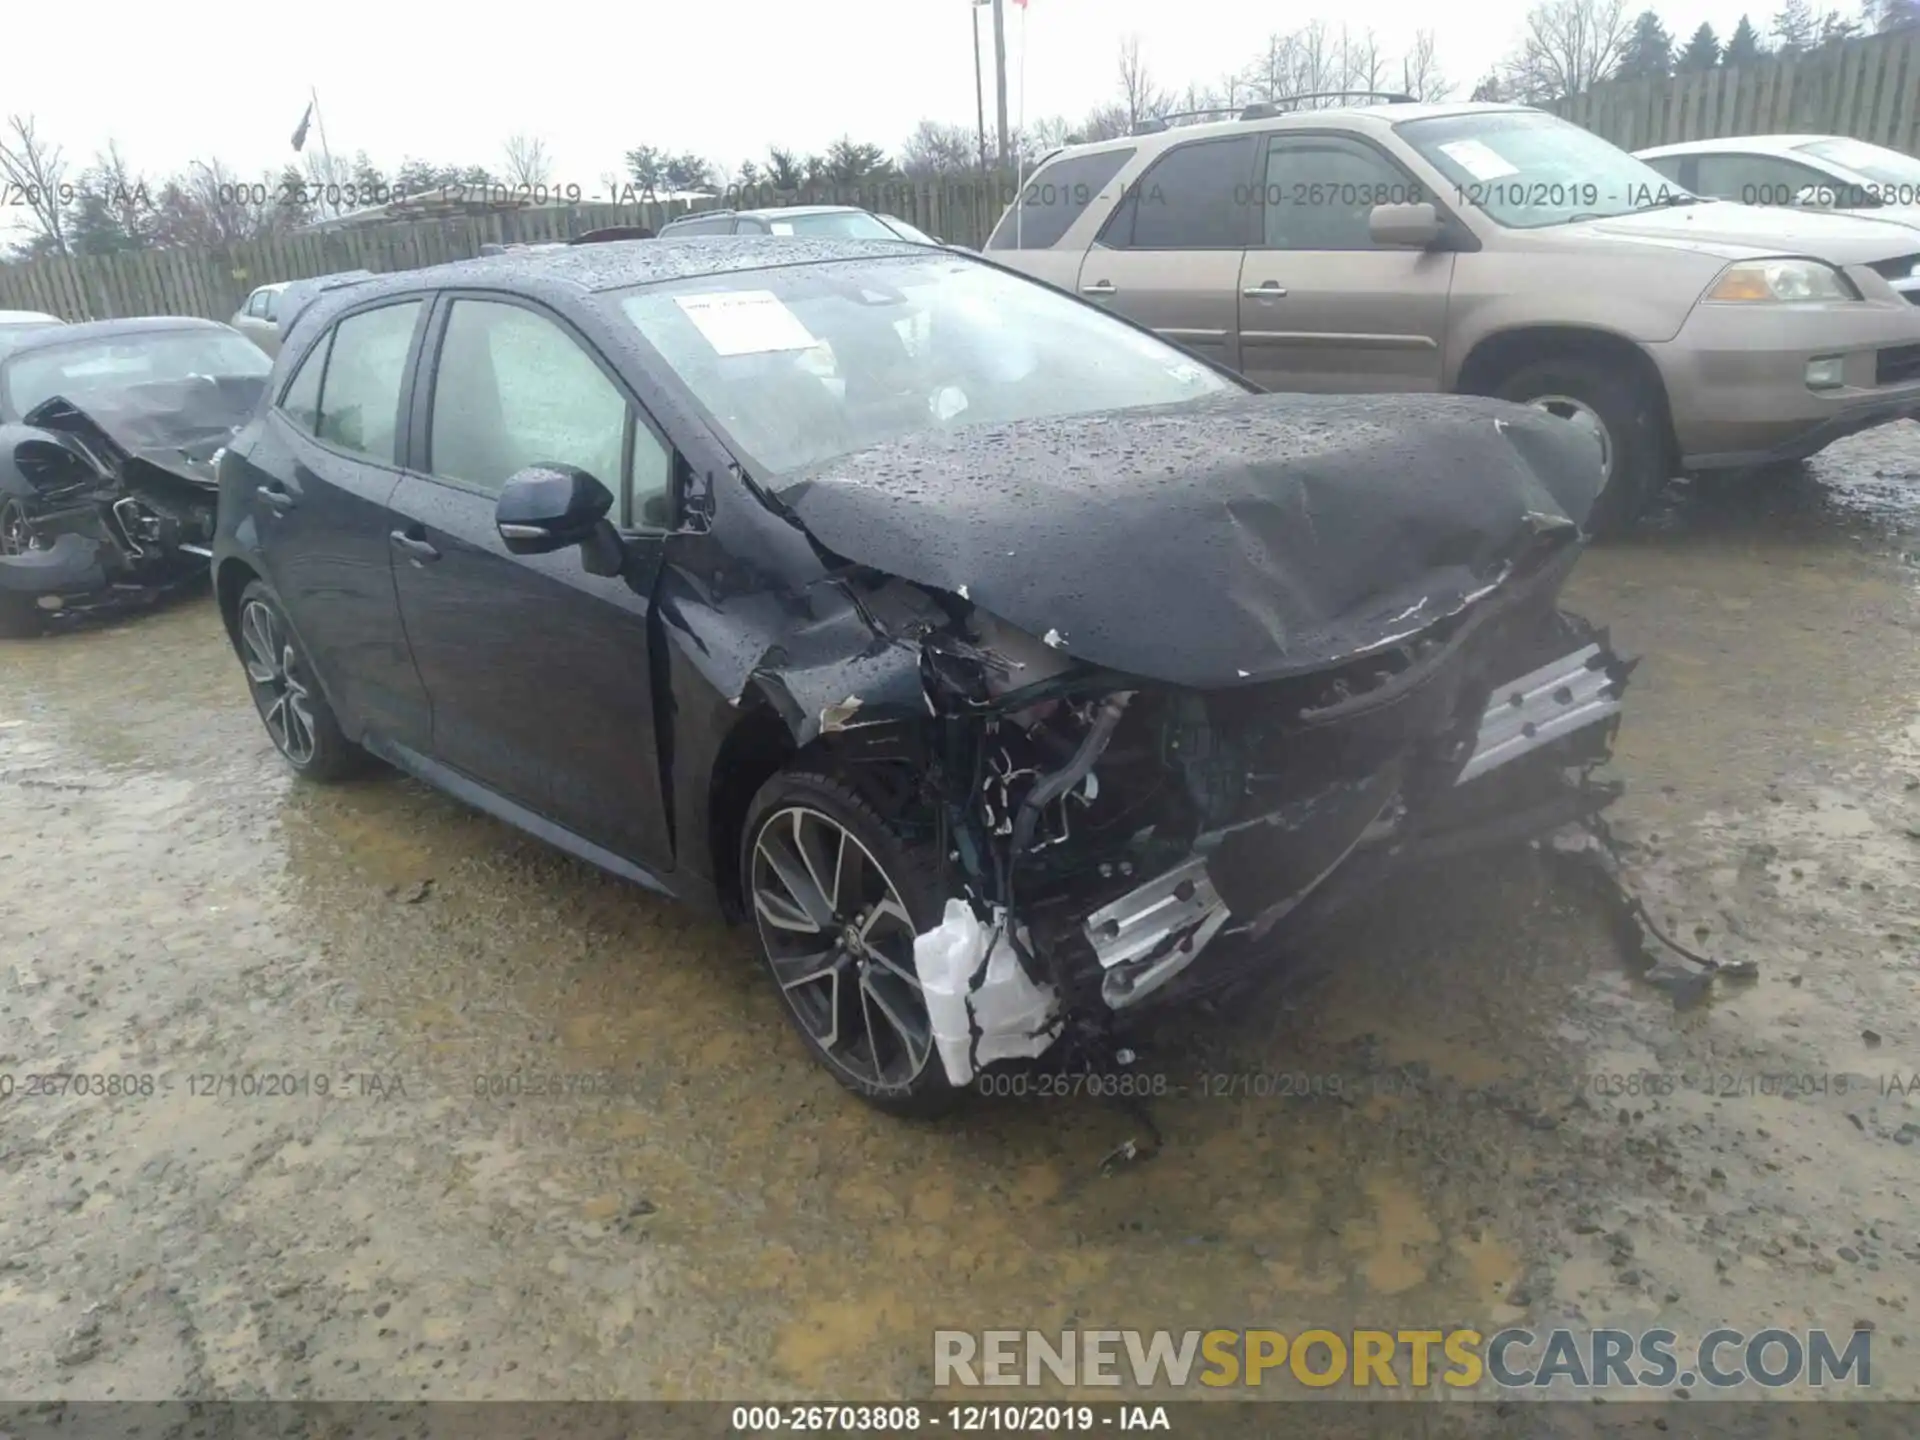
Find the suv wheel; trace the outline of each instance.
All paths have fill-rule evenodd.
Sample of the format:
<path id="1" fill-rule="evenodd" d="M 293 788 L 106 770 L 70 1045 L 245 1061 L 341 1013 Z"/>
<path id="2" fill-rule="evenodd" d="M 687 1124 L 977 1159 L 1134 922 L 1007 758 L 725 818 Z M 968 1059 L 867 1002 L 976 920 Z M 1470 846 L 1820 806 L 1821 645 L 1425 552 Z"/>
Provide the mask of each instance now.
<path id="1" fill-rule="evenodd" d="M 745 828 L 740 869 L 743 906 L 752 917 L 763 961 L 779 989 L 789 1018 L 812 1051 L 842 1085 L 883 1110 L 902 1115 L 935 1114 L 958 1099 L 937 1052 L 914 961 L 914 937 L 936 924 L 943 909 L 933 856 L 928 849 L 899 835 L 859 794 L 831 775 L 801 770 L 776 774 L 756 796 Z"/>
<path id="2" fill-rule="evenodd" d="M 345 738 L 336 718 L 314 678 L 314 671 L 270 589 L 257 580 L 247 585 L 240 596 L 236 644 L 254 702 L 276 748 L 299 774 L 322 782 L 345 778 L 364 769 L 368 756 Z"/>
<path id="3" fill-rule="evenodd" d="M 1584 527 L 1597 536 L 1615 535 L 1628 531 L 1670 476 L 1659 397 L 1638 377 L 1606 362 L 1580 356 L 1536 361 L 1514 371 L 1496 387 L 1496 395 L 1556 414 L 1592 431 L 1600 446 L 1607 478 Z"/>

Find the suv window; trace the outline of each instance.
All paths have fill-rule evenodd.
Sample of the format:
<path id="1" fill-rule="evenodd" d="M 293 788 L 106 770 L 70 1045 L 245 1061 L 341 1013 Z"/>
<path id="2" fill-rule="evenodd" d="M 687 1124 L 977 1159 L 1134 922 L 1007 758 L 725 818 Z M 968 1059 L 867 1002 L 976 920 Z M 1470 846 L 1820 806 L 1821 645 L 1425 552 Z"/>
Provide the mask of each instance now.
<path id="1" fill-rule="evenodd" d="M 1812 167 L 1771 156 L 1751 153 L 1718 153 L 1696 155 L 1695 193 L 1751 205 L 1782 206 L 1798 204 L 1801 191 L 1811 186 L 1825 192 L 1826 203 L 1832 204 L 1841 187 L 1833 179 Z"/>
<path id="2" fill-rule="evenodd" d="M 628 415 L 627 400 L 590 355 L 554 321 L 522 306 L 492 301 L 456 299 L 448 319 L 434 381 L 431 420 L 431 471 L 497 493 L 514 472 L 537 463 L 562 463 L 584 469 L 618 495 L 623 489 L 622 462 Z M 642 484 L 664 492 L 666 483 L 664 462 L 643 476 Z"/>
<path id="3" fill-rule="evenodd" d="M 1643 162 L 1680 187 L 1694 193 L 1706 193 L 1698 190 L 1693 171 L 1695 156 L 1685 154 L 1645 158 Z"/>
<path id="4" fill-rule="evenodd" d="M 712 218 L 702 218 L 672 222 L 661 232 L 676 235 L 715 234 L 731 234 L 733 227 L 733 216 Z"/>
<path id="5" fill-rule="evenodd" d="M 1182 144 L 1168 151 L 1130 186 L 1097 242 L 1115 248 L 1168 250 L 1245 249 L 1253 240 L 1252 218 L 1258 213 L 1253 173 L 1260 137 L 1249 135 Z"/>
<path id="6" fill-rule="evenodd" d="M 1370 212 L 1378 204 L 1416 203 L 1430 198 L 1421 186 L 1380 152 L 1361 141 L 1334 135 L 1270 136 L 1264 179 L 1262 235 L 1265 248 L 1304 250 L 1366 250 L 1375 248 L 1369 229 Z"/>
<path id="7" fill-rule="evenodd" d="M 261 313 L 262 318 L 272 321 L 276 319 L 279 299 L 282 292 L 278 290 L 268 290 L 263 292 Z"/>
<path id="8" fill-rule="evenodd" d="M 264 318 L 266 292 L 262 290 L 257 290 L 250 295 L 244 309 L 244 313 L 251 317 L 259 317 Z"/>
<path id="9" fill-rule="evenodd" d="M 1014 205 L 1004 214 L 989 240 L 988 249 L 1048 249 L 1057 242 L 1136 152 L 1131 147 L 1084 155 L 1063 155 L 1046 165 L 1027 181 Z"/>
<path id="10" fill-rule="evenodd" d="M 330 331 L 308 352 L 282 394 L 279 408 L 297 428 L 310 435 L 317 433 L 321 388 L 327 355 L 334 335 Z"/>
<path id="11" fill-rule="evenodd" d="M 319 439 L 387 464 L 395 463 L 402 381 L 415 326 L 423 303 L 416 298 L 347 316 L 335 326 L 314 432 Z"/>

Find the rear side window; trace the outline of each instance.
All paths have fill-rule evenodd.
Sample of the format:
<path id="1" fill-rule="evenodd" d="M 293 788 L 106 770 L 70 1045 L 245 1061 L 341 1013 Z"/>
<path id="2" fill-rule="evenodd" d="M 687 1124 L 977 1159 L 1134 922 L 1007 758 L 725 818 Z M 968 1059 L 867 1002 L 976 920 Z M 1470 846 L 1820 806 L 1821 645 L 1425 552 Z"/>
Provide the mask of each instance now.
<path id="1" fill-rule="evenodd" d="M 717 218 L 705 218 L 671 223 L 663 233 L 670 233 L 675 236 L 717 234 L 731 234 L 733 227 L 733 217 L 728 216 Z"/>
<path id="2" fill-rule="evenodd" d="M 316 436 L 320 439 L 384 464 L 395 464 L 402 380 L 421 303 L 416 299 L 350 315 L 336 325 L 320 399 Z"/>
<path id="3" fill-rule="evenodd" d="M 317 434 L 319 419 L 319 404 L 327 354 L 334 336 L 330 332 L 312 347 L 301 363 L 280 399 L 280 409 L 296 427 L 310 435 Z"/>
<path id="4" fill-rule="evenodd" d="M 1169 151 L 1127 188 L 1127 193 L 1099 237 L 1099 243 L 1114 248 L 1169 250 L 1244 249 L 1253 243 L 1254 222 L 1260 210 L 1253 172 L 1260 139 L 1255 135 L 1183 144 Z"/>
<path id="5" fill-rule="evenodd" d="M 1050 248 L 1059 241 L 1105 187 L 1133 157 L 1136 150 L 1129 148 L 1078 156 L 1063 155 L 1045 166 L 1026 182 L 1015 204 L 1004 214 L 988 243 L 989 250 Z"/>
<path id="6" fill-rule="evenodd" d="M 1644 162 L 1663 176 L 1683 188 L 1690 190 L 1696 188 L 1691 156 L 1673 155 L 1647 158 Z"/>
<path id="7" fill-rule="evenodd" d="M 1749 153 L 1700 155 L 1696 157 L 1696 182 L 1698 193 L 1750 205 L 1788 206 L 1803 202 L 1803 192 L 1811 188 L 1816 200 L 1832 205 L 1836 192 L 1842 189 L 1831 178 L 1810 167 L 1773 156 Z"/>

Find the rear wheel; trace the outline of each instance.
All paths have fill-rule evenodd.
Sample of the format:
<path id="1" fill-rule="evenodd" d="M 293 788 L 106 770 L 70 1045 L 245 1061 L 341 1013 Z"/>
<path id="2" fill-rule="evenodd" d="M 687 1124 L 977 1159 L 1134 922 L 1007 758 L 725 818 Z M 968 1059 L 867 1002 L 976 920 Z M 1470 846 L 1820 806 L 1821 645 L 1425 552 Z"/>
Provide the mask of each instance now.
<path id="1" fill-rule="evenodd" d="M 31 531 L 24 503 L 17 495 L 0 495 L 0 559 L 25 554 L 30 547 Z M 42 616 L 35 606 L 32 596 L 0 591 L 0 637 L 16 638 L 37 634 L 42 628 Z"/>
<path id="2" fill-rule="evenodd" d="M 313 669 L 270 589 L 256 580 L 243 589 L 238 608 L 237 643 L 252 696 L 274 746 L 299 774 L 316 780 L 331 781 L 355 775 L 366 767 L 368 755 L 345 737 L 325 697 L 315 681 Z"/>
<path id="3" fill-rule="evenodd" d="M 1496 388 L 1497 395 L 1562 417 L 1590 432 L 1600 448 L 1606 480 L 1584 527 L 1599 536 L 1618 535 L 1630 529 L 1671 475 L 1660 398 L 1645 381 L 1624 366 L 1579 355 L 1531 362 L 1510 373 Z"/>
<path id="4" fill-rule="evenodd" d="M 865 799 L 835 777 L 807 770 L 777 774 L 757 793 L 744 831 L 741 868 L 744 907 L 752 917 L 763 961 L 779 989 L 789 1018 L 816 1058 L 846 1087 L 883 1110 L 902 1115 L 927 1115 L 945 1109 L 958 1098 L 939 1058 L 914 962 L 914 938 L 937 923 L 942 909 L 934 858 L 925 847 L 898 834 Z"/>

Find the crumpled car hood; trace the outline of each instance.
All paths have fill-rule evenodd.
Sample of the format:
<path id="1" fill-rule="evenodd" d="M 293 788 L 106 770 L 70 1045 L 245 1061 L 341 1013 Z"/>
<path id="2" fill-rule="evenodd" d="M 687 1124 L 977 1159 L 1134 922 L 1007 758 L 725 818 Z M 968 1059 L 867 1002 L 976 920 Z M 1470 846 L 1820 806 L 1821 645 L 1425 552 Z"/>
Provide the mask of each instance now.
<path id="1" fill-rule="evenodd" d="M 48 399 L 23 418 L 26 425 L 78 436 L 85 441 L 106 441 L 118 462 L 133 457 L 200 486 L 218 485 L 211 458 L 249 418 L 265 390 L 265 377 L 227 375 L 180 382 L 158 382 L 111 391 L 90 392 L 77 402 L 58 396 Z"/>
<path id="2" fill-rule="evenodd" d="M 1572 540 L 1602 484 L 1601 458 L 1591 436 L 1565 421 L 1525 407 L 1472 397 L 1236 395 L 1209 401 L 927 434 L 862 450 L 782 478 L 775 496 L 821 545 L 848 560 L 963 597 L 1079 659 L 1166 683 L 1209 689 L 1255 683 L 1328 667 L 1423 629 L 1467 605 L 1552 530 Z"/>

